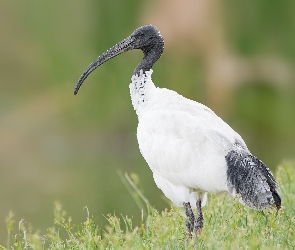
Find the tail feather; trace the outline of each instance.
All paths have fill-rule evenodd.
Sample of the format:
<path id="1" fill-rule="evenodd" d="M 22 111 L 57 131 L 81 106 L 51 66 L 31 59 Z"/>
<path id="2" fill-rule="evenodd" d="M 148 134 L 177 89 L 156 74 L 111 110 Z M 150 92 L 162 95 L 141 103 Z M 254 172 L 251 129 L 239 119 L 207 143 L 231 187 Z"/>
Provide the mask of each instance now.
<path id="1" fill-rule="evenodd" d="M 265 164 L 257 158 L 246 151 L 241 149 L 235 149 L 237 150 L 232 150 L 227 154 L 225 158 L 228 166 L 227 173 L 228 188 L 230 193 L 234 196 L 238 194 L 241 196 L 241 202 L 247 206 L 255 209 L 260 210 L 268 207 L 274 204 L 278 210 L 281 206 L 281 199 L 280 195 L 278 191 L 278 185 L 272 174 Z"/>

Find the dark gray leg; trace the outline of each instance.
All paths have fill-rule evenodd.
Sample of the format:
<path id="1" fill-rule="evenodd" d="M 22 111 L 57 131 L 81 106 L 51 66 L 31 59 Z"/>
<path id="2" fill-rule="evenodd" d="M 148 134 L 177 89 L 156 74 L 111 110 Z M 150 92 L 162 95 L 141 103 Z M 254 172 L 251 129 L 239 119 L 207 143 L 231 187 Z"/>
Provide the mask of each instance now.
<path id="1" fill-rule="evenodd" d="M 192 234 L 194 226 L 195 218 L 194 214 L 192 210 L 191 206 L 189 202 L 184 202 L 183 205 L 185 210 L 186 216 L 187 216 L 189 220 L 187 221 L 186 222 L 187 232 L 188 230 L 187 234 L 188 238 L 192 238 Z"/>
<path id="2" fill-rule="evenodd" d="M 194 222 L 194 227 L 196 235 L 197 237 L 200 234 L 203 227 L 203 217 L 202 213 L 201 200 L 199 200 L 201 199 L 197 200 L 196 204 L 197 210 L 196 216 Z"/>

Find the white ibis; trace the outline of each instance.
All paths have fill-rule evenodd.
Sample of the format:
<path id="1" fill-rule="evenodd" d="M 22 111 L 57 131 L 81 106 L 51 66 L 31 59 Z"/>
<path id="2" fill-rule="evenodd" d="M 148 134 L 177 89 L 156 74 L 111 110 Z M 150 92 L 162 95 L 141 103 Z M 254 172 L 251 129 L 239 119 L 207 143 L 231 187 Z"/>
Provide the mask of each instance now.
<path id="1" fill-rule="evenodd" d="M 274 205 L 278 210 L 281 205 L 281 199 L 278 190 L 278 185 L 270 171 L 263 162 L 251 154 L 241 136 L 237 133 L 211 110 L 207 107 L 197 102 L 188 99 L 171 90 L 155 87 L 151 78 L 153 65 L 160 57 L 164 49 L 164 40 L 157 28 L 151 24 L 137 28 L 131 35 L 108 50 L 91 63 L 78 80 L 74 93 L 76 94 L 84 81 L 93 70 L 108 60 L 124 52 L 135 49 L 141 49 L 145 56 L 135 69 L 129 87 L 133 106 L 138 116 L 137 137 L 140 151 L 153 173 L 155 183 L 176 206 L 184 206 L 188 220 L 186 224 L 189 238 L 193 231 L 198 235 L 203 227 L 202 207 L 206 204 L 207 192 L 213 193 L 226 192 L 233 196 L 239 195 L 239 202 L 253 209 L 261 210 Z M 193 212 L 192 207 L 197 209 L 196 216 Z"/>

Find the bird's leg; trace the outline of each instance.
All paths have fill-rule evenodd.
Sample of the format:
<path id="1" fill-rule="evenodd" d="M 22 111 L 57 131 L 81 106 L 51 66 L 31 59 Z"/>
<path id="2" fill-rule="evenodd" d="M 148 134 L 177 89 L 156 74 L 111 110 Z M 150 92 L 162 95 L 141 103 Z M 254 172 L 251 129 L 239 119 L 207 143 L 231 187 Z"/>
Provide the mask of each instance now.
<path id="1" fill-rule="evenodd" d="M 183 205 L 185 210 L 186 216 L 187 216 L 189 220 L 187 222 L 186 220 L 187 234 L 188 238 L 192 238 L 192 234 L 194 226 L 195 217 L 190 204 L 189 202 L 184 202 Z"/>
<path id="2" fill-rule="evenodd" d="M 201 199 L 198 199 L 196 203 L 197 212 L 196 215 L 194 222 L 194 227 L 196 235 L 197 237 L 200 234 L 203 227 L 203 217 L 201 203 Z"/>

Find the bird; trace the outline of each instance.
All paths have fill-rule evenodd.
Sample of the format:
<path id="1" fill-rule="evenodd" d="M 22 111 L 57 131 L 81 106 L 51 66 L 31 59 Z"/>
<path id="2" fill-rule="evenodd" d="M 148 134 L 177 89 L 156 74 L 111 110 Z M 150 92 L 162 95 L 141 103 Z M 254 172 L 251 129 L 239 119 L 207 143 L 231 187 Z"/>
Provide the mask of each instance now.
<path id="1" fill-rule="evenodd" d="M 281 208 L 281 198 L 279 192 L 279 186 L 273 175 L 263 162 L 251 154 L 242 137 L 208 107 L 200 103 L 186 98 L 172 90 L 156 87 L 152 80 L 153 66 L 161 56 L 164 50 L 164 40 L 159 30 L 154 25 L 145 25 L 136 29 L 132 34 L 115 45 L 105 52 L 89 65 L 80 77 L 74 89 L 74 94 L 76 95 L 85 79 L 98 67 L 115 56 L 131 50 L 138 49 L 143 52 L 143 58 L 134 70 L 129 87 L 133 107 L 138 117 L 137 138 L 140 151 L 151 170 L 156 185 L 175 205 L 184 208 L 187 219 L 185 223 L 188 238 L 192 238 L 194 233 L 198 238 L 202 230 L 204 221 L 202 208 L 207 204 L 207 193 L 225 193 L 232 197 L 236 197 L 244 205 L 256 210 L 262 210 L 270 207 Z"/>

